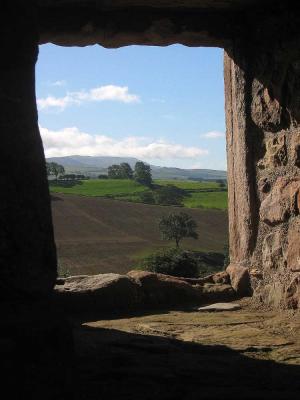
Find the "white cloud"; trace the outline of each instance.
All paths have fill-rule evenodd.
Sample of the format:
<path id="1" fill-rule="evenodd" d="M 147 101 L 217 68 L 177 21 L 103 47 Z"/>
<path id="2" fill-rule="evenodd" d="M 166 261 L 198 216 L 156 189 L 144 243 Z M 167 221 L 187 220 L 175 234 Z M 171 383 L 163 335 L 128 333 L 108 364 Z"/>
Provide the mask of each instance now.
<path id="1" fill-rule="evenodd" d="M 129 89 L 125 86 L 123 87 L 112 85 L 103 86 L 94 88 L 87 91 L 71 92 L 67 93 L 67 95 L 63 97 L 59 97 L 49 96 L 45 98 L 41 98 L 37 100 L 39 110 L 43 110 L 51 108 L 55 108 L 63 111 L 67 107 L 74 105 L 79 105 L 85 102 L 112 101 L 116 101 L 126 103 L 130 103 L 139 102 L 140 98 L 138 95 L 129 93 Z"/>
<path id="2" fill-rule="evenodd" d="M 82 132 L 76 127 L 65 128 L 57 131 L 53 131 L 46 128 L 40 127 L 41 134 L 45 150 L 46 157 L 74 155 L 105 156 L 126 156 L 139 158 L 147 160 L 152 159 L 160 160 L 169 159 L 195 159 L 208 154 L 208 150 L 197 147 L 191 147 L 173 143 L 163 140 L 154 141 L 150 139 L 138 137 L 126 137 L 119 140 L 103 135 L 94 135 Z"/>
<path id="3" fill-rule="evenodd" d="M 211 131 L 206 133 L 201 135 L 201 136 L 209 139 L 213 139 L 224 138 L 225 136 L 226 135 L 222 132 L 218 131 Z"/>
<path id="4" fill-rule="evenodd" d="M 77 100 L 68 95 L 60 98 L 52 96 L 49 96 L 45 98 L 37 99 L 37 103 L 39 110 L 42 110 L 52 108 L 60 109 L 61 111 L 65 109 L 66 107 L 71 105 L 74 104 L 78 104 L 79 106 L 80 102 Z"/>

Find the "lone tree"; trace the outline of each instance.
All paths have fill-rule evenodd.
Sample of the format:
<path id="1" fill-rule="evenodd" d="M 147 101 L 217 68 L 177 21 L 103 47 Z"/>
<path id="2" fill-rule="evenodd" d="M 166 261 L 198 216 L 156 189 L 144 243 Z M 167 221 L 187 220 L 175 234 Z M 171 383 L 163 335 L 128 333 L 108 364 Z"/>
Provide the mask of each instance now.
<path id="1" fill-rule="evenodd" d="M 65 170 L 63 166 L 57 163 L 53 162 L 49 163 L 46 163 L 47 173 L 48 177 L 50 175 L 55 175 L 57 181 L 59 175 L 61 175 L 65 173 Z"/>
<path id="2" fill-rule="evenodd" d="M 134 172 L 134 179 L 138 182 L 149 187 L 153 186 L 152 185 L 152 177 L 150 165 L 148 165 L 140 161 L 138 161 L 137 163 L 136 161 Z"/>
<path id="3" fill-rule="evenodd" d="M 172 213 L 167 216 L 162 217 L 159 223 L 159 228 L 163 239 L 170 240 L 175 240 L 177 249 L 181 240 L 186 237 L 190 237 L 196 239 L 198 238 L 198 233 L 196 232 L 197 224 L 189 215 L 185 213 L 181 213 L 177 214 Z"/>

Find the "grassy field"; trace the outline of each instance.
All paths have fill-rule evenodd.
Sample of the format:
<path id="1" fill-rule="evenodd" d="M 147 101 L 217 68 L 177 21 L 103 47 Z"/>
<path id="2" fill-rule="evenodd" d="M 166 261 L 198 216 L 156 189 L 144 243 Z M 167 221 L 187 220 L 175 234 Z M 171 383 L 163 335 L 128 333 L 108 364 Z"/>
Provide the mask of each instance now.
<path id="1" fill-rule="evenodd" d="M 172 243 L 161 240 L 158 227 L 158 222 L 161 217 L 171 212 L 177 212 L 181 210 L 177 207 L 141 204 L 89 196 L 82 196 L 58 194 L 52 194 L 52 211 L 59 264 L 62 270 L 74 274 L 88 274 L 112 272 L 121 273 L 126 273 L 136 265 L 138 260 L 154 251 L 174 245 Z M 200 209 L 184 209 L 197 221 L 199 240 L 184 239 L 182 243 L 183 248 L 202 251 L 222 252 L 224 246 L 227 242 L 227 212 L 219 210 Z M 85 186 L 90 188 L 93 182 L 87 181 Z"/>
<path id="2" fill-rule="evenodd" d="M 50 190 L 54 193 L 70 194 L 94 197 L 108 197 L 121 200 L 136 202 L 140 202 L 140 194 L 149 190 L 148 188 L 132 180 L 124 180 L 108 179 L 106 180 L 92 179 L 75 182 L 50 182 Z M 183 205 L 188 208 L 218 209 L 223 210 L 227 209 L 227 191 L 221 191 L 218 183 L 214 182 L 181 181 L 179 180 L 156 180 L 154 183 L 161 186 L 171 184 L 185 190 L 187 195 L 183 201 Z"/>
<path id="3" fill-rule="evenodd" d="M 50 188 L 52 192 L 68 194 L 72 194 L 88 196 L 107 197 L 111 196 L 115 198 L 133 195 L 143 192 L 147 189 L 144 186 L 138 183 L 133 180 L 109 179 L 91 179 L 89 180 L 84 180 L 75 182 L 75 183 L 66 181 L 65 183 L 59 182 L 57 183 L 54 181 L 50 183 Z"/>
<path id="4" fill-rule="evenodd" d="M 228 205 L 228 201 L 227 197 L 228 195 L 226 190 L 222 192 L 200 192 L 192 193 L 190 197 L 186 198 L 183 202 L 184 206 L 188 208 L 194 208 L 215 209 L 226 210 Z"/>
<path id="5" fill-rule="evenodd" d="M 184 180 L 155 180 L 155 183 L 162 186 L 169 185 L 174 185 L 178 187 L 179 188 L 189 190 L 201 190 L 214 189 L 218 189 L 220 185 L 216 182 L 203 182 Z"/>

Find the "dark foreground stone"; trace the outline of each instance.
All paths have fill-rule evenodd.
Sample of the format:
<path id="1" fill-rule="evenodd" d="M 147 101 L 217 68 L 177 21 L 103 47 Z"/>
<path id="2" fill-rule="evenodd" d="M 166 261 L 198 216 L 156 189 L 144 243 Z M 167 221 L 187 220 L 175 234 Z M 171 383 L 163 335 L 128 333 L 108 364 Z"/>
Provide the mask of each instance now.
<path id="1" fill-rule="evenodd" d="M 1 316 L 0 323 L 0 343 L 1 387 L 3 398 L 16 399 L 31 399 L 60 400 L 69 398 L 76 399 L 76 377 L 74 365 L 74 353 L 72 329 L 63 315 L 48 302 L 23 302 L 23 304 L 11 303 L 2 303 L 0 307 Z"/>

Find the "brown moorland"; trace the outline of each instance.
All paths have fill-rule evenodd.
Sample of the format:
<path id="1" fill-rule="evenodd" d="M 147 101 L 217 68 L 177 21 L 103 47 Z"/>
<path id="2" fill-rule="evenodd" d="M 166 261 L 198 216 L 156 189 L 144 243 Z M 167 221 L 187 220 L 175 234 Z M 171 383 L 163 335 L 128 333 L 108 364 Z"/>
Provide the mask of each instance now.
<path id="1" fill-rule="evenodd" d="M 52 210 L 56 242 L 60 267 L 64 271 L 68 271 L 71 275 L 80 274 L 94 274 L 112 272 L 123 274 L 132 269 L 137 264 L 138 259 L 154 251 L 172 245 L 169 243 L 161 240 L 158 228 L 158 222 L 160 217 L 171 212 L 179 212 L 183 210 L 194 218 L 198 225 L 199 240 L 187 239 L 183 240 L 183 248 L 203 251 L 222 252 L 227 239 L 228 224 L 227 219 L 227 212 L 218 210 L 194 209 L 133 203 L 102 198 L 71 195 L 55 194 L 52 198 Z"/>

